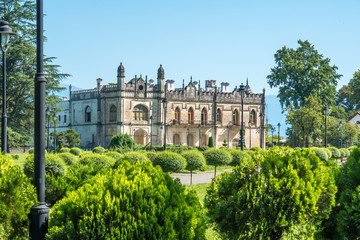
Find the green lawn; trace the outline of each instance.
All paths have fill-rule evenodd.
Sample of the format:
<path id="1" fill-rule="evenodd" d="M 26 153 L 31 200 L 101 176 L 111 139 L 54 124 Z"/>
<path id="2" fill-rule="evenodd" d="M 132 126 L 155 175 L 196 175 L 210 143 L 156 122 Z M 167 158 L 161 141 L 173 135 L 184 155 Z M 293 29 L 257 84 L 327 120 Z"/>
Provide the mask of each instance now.
<path id="1" fill-rule="evenodd" d="M 6 155 L 8 156 L 6 157 L 12 158 L 13 162 L 18 165 L 19 165 L 22 169 L 26 159 L 29 155 L 28 153 L 10 153 Z"/>
<path id="2" fill-rule="evenodd" d="M 204 200 L 208 186 L 210 186 L 210 183 L 206 183 L 202 184 L 199 184 L 187 185 L 187 188 L 194 190 L 197 192 L 201 205 L 204 206 Z M 205 234 L 206 239 L 209 240 L 220 240 L 222 239 L 218 233 L 214 230 L 213 226 L 212 226 L 209 224 Z"/>

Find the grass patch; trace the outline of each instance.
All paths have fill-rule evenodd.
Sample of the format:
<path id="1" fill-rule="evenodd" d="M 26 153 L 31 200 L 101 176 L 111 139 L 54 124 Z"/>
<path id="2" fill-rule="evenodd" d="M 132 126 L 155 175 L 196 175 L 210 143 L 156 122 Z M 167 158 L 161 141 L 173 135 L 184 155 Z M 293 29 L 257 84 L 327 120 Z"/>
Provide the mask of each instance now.
<path id="1" fill-rule="evenodd" d="M 186 187 L 191 190 L 195 190 L 196 191 L 200 201 L 201 205 L 204 206 L 204 200 L 206 193 L 207 189 L 210 185 L 210 183 L 205 183 L 203 184 L 199 184 L 187 185 Z M 205 239 L 210 240 L 222 240 L 221 236 L 219 234 L 214 228 L 215 227 L 211 224 L 209 222 L 205 234 Z"/>

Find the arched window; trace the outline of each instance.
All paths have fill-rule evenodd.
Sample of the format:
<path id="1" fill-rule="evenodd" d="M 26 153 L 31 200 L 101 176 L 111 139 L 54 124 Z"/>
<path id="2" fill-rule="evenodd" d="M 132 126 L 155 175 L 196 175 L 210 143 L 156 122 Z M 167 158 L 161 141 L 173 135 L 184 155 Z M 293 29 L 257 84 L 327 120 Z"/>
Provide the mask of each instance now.
<path id="1" fill-rule="evenodd" d="M 90 107 L 88 105 L 85 109 L 85 122 L 91 122 L 91 113 L 92 111 Z"/>
<path id="2" fill-rule="evenodd" d="M 116 122 L 117 109 L 116 109 L 115 105 L 112 105 L 110 108 L 110 122 Z"/>
<path id="3" fill-rule="evenodd" d="M 173 145 L 179 145 L 180 143 L 180 138 L 179 134 L 174 134 L 173 137 Z"/>
<path id="4" fill-rule="evenodd" d="M 256 113 L 254 109 L 250 112 L 250 120 L 252 124 L 256 124 Z"/>
<path id="5" fill-rule="evenodd" d="M 194 120 L 194 111 L 192 107 L 190 107 L 188 111 L 188 122 L 189 124 L 193 124 Z"/>
<path id="6" fill-rule="evenodd" d="M 138 120 L 136 121 L 143 120 L 148 120 L 148 111 L 146 107 L 142 105 L 138 105 L 134 107 L 134 120 Z"/>
<path id="7" fill-rule="evenodd" d="M 175 117 L 174 115 L 175 119 L 174 117 L 176 124 L 178 124 L 180 123 L 180 108 L 178 107 L 176 107 L 175 112 Z"/>
<path id="8" fill-rule="evenodd" d="M 216 117 L 217 123 L 222 123 L 221 109 L 219 108 L 218 108 L 216 113 Z"/>
<path id="9" fill-rule="evenodd" d="M 206 125 L 207 123 L 207 110 L 204 108 L 203 107 L 201 114 L 201 125 Z"/>
<path id="10" fill-rule="evenodd" d="M 236 108 L 233 112 L 233 125 L 239 126 L 239 113 L 237 109 Z"/>

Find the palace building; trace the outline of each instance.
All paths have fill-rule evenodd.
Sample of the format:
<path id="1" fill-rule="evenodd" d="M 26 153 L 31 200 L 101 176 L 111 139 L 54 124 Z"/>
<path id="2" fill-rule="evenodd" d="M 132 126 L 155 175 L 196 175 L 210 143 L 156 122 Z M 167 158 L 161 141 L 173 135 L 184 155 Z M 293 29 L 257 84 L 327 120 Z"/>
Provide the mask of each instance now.
<path id="1" fill-rule="evenodd" d="M 190 80 L 185 86 L 184 79 L 181 88 L 175 88 L 173 80 L 165 80 L 165 72 L 161 64 L 158 70 L 156 82 L 151 79 L 136 76 L 130 80 L 125 81 L 125 69 L 121 62 L 117 72 L 117 83 L 106 85 L 102 85 L 102 78 L 97 78 L 97 88 L 78 91 L 72 91 L 70 84 L 70 97 L 59 104 L 63 111 L 59 113 L 58 118 L 60 124 L 56 125 L 58 130 L 74 129 L 80 134 L 81 142 L 81 147 L 88 148 L 99 146 L 107 147 L 114 134 L 125 133 L 133 137 L 136 143 L 143 145 L 149 144 L 154 145 L 164 145 L 164 132 L 166 127 L 166 144 L 197 146 L 208 145 L 209 137 L 213 138 L 214 146 L 221 147 L 225 140 L 230 148 L 239 146 L 241 123 L 242 118 L 245 133 L 244 142 L 246 147 L 260 146 L 264 148 L 265 131 L 264 127 L 265 109 L 265 89 L 260 93 L 252 93 L 248 82 L 246 82 L 246 91 L 242 98 L 240 88 L 229 90 L 229 83 L 223 81 L 218 88 L 215 80 L 206 80 L 203 88 L 200 82 Z"/>

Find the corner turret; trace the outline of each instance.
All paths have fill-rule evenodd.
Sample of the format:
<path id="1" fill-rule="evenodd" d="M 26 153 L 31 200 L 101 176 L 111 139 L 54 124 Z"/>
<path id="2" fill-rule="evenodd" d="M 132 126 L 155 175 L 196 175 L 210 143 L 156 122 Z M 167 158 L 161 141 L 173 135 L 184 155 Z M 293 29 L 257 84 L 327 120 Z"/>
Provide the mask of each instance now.
<path id="1" fill-rule="evenodd" d="M 124 86 L 125 82 L 125 69 L 123 65 L 122 66 L 122 62 L 121 61 L 117 71 L 117 85 L 119 89 L 124 89 L 125 85 Z"/>

